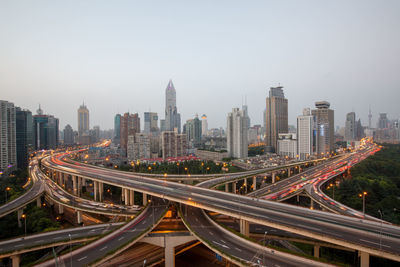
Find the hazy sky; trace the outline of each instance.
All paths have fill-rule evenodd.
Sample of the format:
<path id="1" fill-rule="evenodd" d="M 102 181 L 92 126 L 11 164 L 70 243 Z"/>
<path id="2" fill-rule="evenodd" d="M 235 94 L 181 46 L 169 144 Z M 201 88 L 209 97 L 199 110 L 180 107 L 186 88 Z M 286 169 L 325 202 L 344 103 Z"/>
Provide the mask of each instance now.
<path id="1" fill-rule="evenodd" d="M 0 97 L 35 113 L 39 102 L 47 114 L 59 117 L 62 130 L 67 123 L 77 129 L 77 109 L 84 100 L 90 111 L 90 125 L 100 125 L 102 129 L 113 127 L 113 118 L 116 113 L 139 112 L 143 122 L 143 111 L 157 111 L 160 118 L 164 118 L 165 90 L 169 79 L 173 79 L 177 93 L 177 106 L 184 122 L 196 114 L 207 114 L 210 127 L 226 126 L 226 115 L 234 107 L 241 105 L 243 96 L 246 95 L 252 124 L 261 123 L 268 87 L 281 84 L 289 101 L 289 123 L 293 124 L 304 107 L 314 107 L 314 101 L 327 100 L 335 111 L 335 125 L 343 125 L 346 113 L 352 111 L 366 124 L 369 104 L 372 109 L 375 123 L 379 112 L 387 112 L 390 119 L 400 118 L 400 0 L 353 1 L 211 1 L 35 1 L 1 0 L 0 5 Z"/>

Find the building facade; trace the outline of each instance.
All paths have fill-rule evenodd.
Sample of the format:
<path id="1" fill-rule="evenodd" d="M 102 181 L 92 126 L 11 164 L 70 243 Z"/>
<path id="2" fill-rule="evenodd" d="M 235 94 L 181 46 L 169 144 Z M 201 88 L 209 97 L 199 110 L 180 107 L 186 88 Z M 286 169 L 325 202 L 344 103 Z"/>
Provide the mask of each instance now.
<path id="1" fill-rule="evenodd" d="M 17 160 L 17 164 L 18 168 L 26 168 L 28 165 L 29 154 L 33 149 L 33 120 L 31 111 L 27 110 L 23 110 L 17 106 L 16 111 L 16 144 Z"/>
<path id="2" fill-rule="evenodd" d="M 300 160 L 307 160 L 310 156 L 314 154 L 315 150 L 315 118 L 311 114 L 311 110 L 308 108 L 303 109 L 303 115 L 297 117 L 297 143 L 298 147 L 297 150 Z"/>
<path id="3" fill-rule="evenodd" d="M 70 145 L 74 144 L 74 132 L 72 128 L 68 123 L 63 130 L 64 134 L 64 145 Z"/>
<path id="4" fill-rule="evenodd" d="M 297 143 L 296 134 L 288 133 L 282 133 L 278 135 L 278 139 L 277 154 L 281 155 L 282 156 L 287 156 L 291 158 L 295 158 L 297 159 L 300 157 L 298 156 Z"/>
<path id="5" fill-rule="evenodd" d="M 47 115 L 43 114 L 43 112 L 40 107 L 37 111 L 37 115 L 33 115 L 33 124 L 34 140 L 34 144 L 35 150 L 46 149 L 53 149 L 57 147 L 59 143 L 59 120 L 51 115 Z"/>
<path id="6" fill-rule="evenodd" d="M 315 118 L 316 124 L 316 153 L 319 155 L 325 154 L 334 151 L 334 111 L 330 107 L 330 103 L 326 101 L 320 101 L 315 103 L 316 109 L 312 110 L 312 114 Z"/>
<path id="7" fill-rule="evenodd" d="M 120 128 L 121 120 L 121 116 L 120 114 L 116 114 L 114 118 L 114 143 L 116 144 L 120 144 Z"/>
<path id="8" fill-rule="evenodd" d="M 144 112 L 144 133 L 155 133 L 159 131 L 158 124 L 158 117 L 157 113 L 153 112 Z"/>
<path id="9" fill-rule="evenodd" d="M 357 126 L 356 121 L 356 117 L 355 112 L 351 112 L 346 115 L 345 130 L 345 136 L 344 136 L 346 141 L 352 141 L 356 140 Z"/>
<path id="10" fill-rule="evenodd" d="M 243 110 L 239 110 L 239 108 L 233 108 L 231 112 L 227 115 L 227 147 L 228 153 L 230 157 L 239 158 L 244 158 L 248 156 L 248 117 L 244 114 Z"/>
<path id="11" fill-rule="evenodd" d="M 78 131 L 79 137 L 89 135 L 90 124 L 89 123 L 89 111 L 85 105 L 84 103 L 79 107 L 78 112 Z"/>
<path id="12" fill-rule="evenodd" d="M 127 157 L 128 161 L 132 161 L 147 158 L 145 159 L 151 158 L 151 153 L 150 138 L 149 134 L 141 133 L 137 133 L 134 135 L 129 135 L 128 137 L 127 152 Z"/>
<path id="13" fill-rule="evenodd" d="M 163 160 L 164 160 L 170 157 L 181 157 L 186 155 L 187 153 L 187 138 L 185 134 L 179 134 L 173 131 L 166 131 L 161 133 L 161 144 L 162 156 Z"/>
<path id="14" fill-rule="evenodd" d="M 140 133 L 140 119 L 138 114 L 137 113 L 133 114 L 128 113 L 127 111 L 120 119 L 120 142 L 121 148 L 123 148 L 126 153 L 127 149 L 128 137 L 130 135 L 135 135 L 136 133 Z"/>
<path id="15" fill-rule="evenodd" d="M 16 132 L 16 113 L 15 108 L 13 103 L 6 101 L 0 100 L 0 173 L 11 171 L 16 168 L 17 162 Z"/>
<path id="16" fill-rule="evenodd" d="M 188 143 L 190 147 L 197 147 L 201 144 L 202 130 L 202 120 L 201 122 L 196 114 L 195 119 L 191 119 L 187 120 L 184 128 L 184 132 L 182 133 L 186 134 Z"/>
<path id="17" fill-rule="evenodd" d="M 201 125 L 202 131 L 201 135 L 203 136 L 207 136 L 208 134 L 208 124 L 207 117 L 204 113 L 201 117 L 201 121 L 202 127 Z"/>
<path id="18" fill-rule="evenodd" d="M 285 98 L 282 85 L 277 87 L 270 87 L 269 95 L 266 99 L 266 115 L 265 142 L 268 150 L 272 151 L 272 152 L 276 151 L 278 135 L 280 133 L 288 133 L 288 100 Z"/>
<path id="19" fill-rule="evenodd" d="M 176 91 L 172 82 L 172 80 L 170 80 L 167 86 L 166 90 L 166 94 L 165 115 L 165 131 L 177 131 L 179 134 L 181 131 L 181 119 L 180 115 L 177 111 L 176 100 Z"/>

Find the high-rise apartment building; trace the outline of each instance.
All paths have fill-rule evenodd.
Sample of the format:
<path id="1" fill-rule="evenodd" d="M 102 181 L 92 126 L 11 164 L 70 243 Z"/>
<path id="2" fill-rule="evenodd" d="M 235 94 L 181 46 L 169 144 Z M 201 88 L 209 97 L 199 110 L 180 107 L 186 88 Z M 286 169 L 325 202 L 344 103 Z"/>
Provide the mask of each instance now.
<path id="1" fill-rule="evenodd" d="M 330 107 L 330 103 L 326 101 L 320 101 L 315 103 L 316 109 L 312 110 L 312 114 L 315 118 L 316 124 L 316 153 L 320 155 L 328 153 L 334 151 L 334 111 Z"/>
<path id="2" fill-rule="evenodd" d="M 33 150 L 33 120 L 31 111 L 27 110 L 23 110 L 16 106 L 16 142 L 17 162 L 17 166 L 22 169 L 28 166 L 29 153 Z"/>
<path id="3" fill-rule="evenodd" d="M 194 119 L 190 119 L 186 121 L 184 134 L 188 135 L 187 136 L 187 139 L 190 144 L 195 147 L 199 144 L 201 143 L 202 131 L 202 123 L 199 119 L 197 115 L 196 115 Z"/>
<path id="4" fill-rule="evenodd" d="M 127 152 L 127 157 L 128 161 L 132 161 L 147 158 L 145 159 L 151 158 L 150 134 L 141 133 L 137 133 L 134 135 L 129 135 L 128 137 Z"/>
<path id="5" fill-rule="evenodd" d="M 121 148 L 125 149 L 125 153 L 127 150 L 128 135 L 135 135 L 136 133 L 140 133 L 140 119 L 138 114 L 137 113 L 133 114 L 128 113 L 127 111 L 120 119 L 120 140 Z"/>
<path id="6" fill-rule="evenodd" d="M 378 124 L 378 128 L 381 129 L 385 129 L 389 128 L 389 121 L 387 115 L 387 113 L 380 113 L 379 115 Z"/>
<path id="7" fill-rule="evenodd" d="M 245 115 L 243 110 L 239 110 L 239 108 L 233 108 L 231 112 L 227 115 L 227 147 L 228 153 L 230 157 L 239 158 L 244 158 L 248 156 L 248 117 Z"/>
<path id="8" fill-rule="evenodd" d="M 352 141 L 356 140 L 357 128 L 356 117 L 355 112 L 351 112 L 346 115 L 345 128 L 345 140 L 348 141 Z"/>
<path id="9" fill-rule="evenodd" d="M 13 103 L 6 101 L 0 100 L 0 171 L 1 173 L 10 171 L 16 168 L 17 162 L 16 139 L 16 113 L 15 108 Z"/>
<path id="10" fill-rule="evenodd" d="M 296 138 L 296 134 L 288 133 L 284 133 L 283 135 L 282 133 L 278 135 L 277 154 L 281 155 L 282 156 L 286 156 L 292 158 L 298 158 L 298 146 Z"/>
<path id="11" fill-rule="evenodd" d="M 187 138 L 185 134 L 179 134 L 173 131 L 166 131 L 161 133 L 161 142 L 162 156 L 163 160 L 167 159 L 169 157 L 181 157 L 186 155 L 187 153 Z"/>
<path id="12" fill-rule="evenodd" d="M 279 133 L 288 133 L 288 100 L 285 98 L 282 85 L 277 87 L 270 87 L 269 95 L 266 99 L 266 129 L 265 127 L 266 135 L 265 141 L 268 150 L 272 151 L 276 151 L 277 141 Z"/>
<path id="13" fill-rule="evenodd" d="M 157 113 L 153 112 L 144 112 L 144 133 L 155 133 L 159 131 L 158 124 L 158 117 Z"/>
<path id="14" fill-rule="evenodd" d="M 88 136 L 89 134 L 90 125 L 89 124 L 89 111 L 85 105 L 84 103 L 79 107 L 78 112 L 78 131 L 79 137 L 84 136 Z"/>
<path id="15" fill-rule="evenodd" d="M 176 91 L 172 82 L 172 80 L 170 80 L 167 86 L 166 91 L 166 96 L 165 117 L 165 130 L 168 131 L 177 131 L 179 134 L 181 131 L 181 119 L 180 115 L 177 111 L 176 100 Z"/>
<path id="16" fill-rule="evenodd" d="M 201 125 L 202 131 L 202 136 L 206 136 L 208 133 L 208 124 L 207 117 L 204 113 L 201 118 L 201 122 L 202 126 Z"/>
<path id="17" fill-rule="evenodd" d="M 34 144 L 35 150 L 46 149 L 53 149 L 57 147 L 59 142 L 59 120 L 51 115 L 45 115 L 39 105 L 39 109 L 37 111 L 37 115 L 33 115 Z"/>
<path id="18" fill-rule="evenodd" d="M 74 132 L 72 128 L 68 123 L 63 130 L 64 134 L 64 145 L 70 145 L 74 144 Z"/>
<path id="19" fill-rule="evenodd" d="M 114 143 L 119 144 L 120 142 L 120 128 L 121 116 L 120 114 L 116 114 L 114 118 Z"/>
<path id="20" fill-rule="evenodd" d="M 311 111 L 308 107 L 303 110 L 303 115 L 297 117 L 297 143 L 298 147 L 297 151 L 300 160 L 307 160 L 310 156 L 314 154 L 315 150 L 315 118 L 311 115 Z"/>

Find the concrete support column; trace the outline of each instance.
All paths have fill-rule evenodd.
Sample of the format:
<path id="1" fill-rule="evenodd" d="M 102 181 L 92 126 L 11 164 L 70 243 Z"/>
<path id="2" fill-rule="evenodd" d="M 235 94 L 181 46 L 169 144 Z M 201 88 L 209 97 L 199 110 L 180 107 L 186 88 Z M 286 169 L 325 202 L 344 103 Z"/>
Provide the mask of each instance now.
<path id="1" fill-rule="evenodd" d="M 291 175 L 291 168 L 289 168 L 287 169 L 288 177 L 292 176 Z"/>
<path id="2" fill-rule="evenodd" d="M 19 267 L 20 265 L 20 255 L 14 255 L 10 257 L 12 261 L 12 267 Z"/>
<path id="3" fill-rule="evenodd" d="M 85 186 L 86 188 L 86 179 L 84 178 L 80 178 L 82 179 L 81 183 L 82 181 L 82 186 Z"/>
<path id="4" fill-rule="evenodd" d="M 359 252 L 360 254 L 360 267 L 369 267 L 370 265 L 369 263 L 370 259 L 369 254 L 366 252 L 361 251 Z"/>
<path id="5" fill-rule="evenodd" d="M 131 206 L 134 205 L 134 190 L 129 190 L 129 204 L 127 204 Z"/>
<path id="6" fill-rule="evenodd" d="M 320 245 L 314 245 L 314 256 L 315 258 L 319 258 L 320 256 Z"/>
<path id="7" fill-rule="evenodd" d="M 102 182 L 98 182 L 98 187 L 99 193 L 98 191 L 99 196 L 99 200 L 101 203 L 104 199 L 103 197 L 104 191 L 104 184 Z"/>
<path id="8" fill-rule="evenodd" d="M 174 267 L 175 265 L 175 255 L 174 246 L 171 244 L 169 244 L 167 243 L 164 249 L 165 257 L 165 267 Z"/>
<path id="9" fill-rule="evenodd" d="M 229 192 L 229 185 L 227 182 L 225 185 L 225 192 Z"/>
<path id="10" fill-rule="evenodd" d="M 78 186 L 77 190 L 78 188 L 77 193 L 77 194 L 80 198 L 82 191 L 82 179 L 81 177 L 77 177 L 77 188 Z"/>
<path id="11" fill-rule="evenodd" d="M 23 213 L 23 209 L 18 209 L 17 213 L 18 227 L 21 228 L 22 226 L 21 218 Z"/>
<path id="12" fill-rule="evenodd" d="M 36 200 L 37 207 L 39 207 L 40 209 L 42 202 L 41 201 L 41 197 L 38 197 Z"/>
<path id="13" fill-rule="evenodd" d="M 77 217 L 77 222 L 78 224 L 82 224 L 82 212 L 78 210 L 76 211 Z"/>
<path id="14" fill-rule="evenodd" d="M 121 201 L 123 202 L 125 198 L 124 199 L 125 193 L 125 189 L 123 188 L 121 188 Z"/>
<path id="15" fill-rule="evenodd" d="M 63 206 L 60 204 L 58 204 L 58 212 L 59 214 L 63 214 L 64 212 Z"/>
<path id="16" fill-rule="evenodd" d="M 248 237 L 249 235 L 249 222 L 245 220 L 241 219 L 240 220 L 240 233 Z"/>
<path id="17" fill-rule="evenodd" d="M 314 203 L 313 199 L 311 199 L 310 208 L 313 209 L 314 209 Z"/>
<path id="18" fill-rule="evenodd" d="M 232 184 L 232 191 L 235 195 L 236 193 L 236 182 L 235 180 Z"/>
<path id="19" fill-rule="evenodd" d="M 245 195 L 246 193 L 247 195 L 247 178 L 244 179 Z"/>
<path id="20" fill-rule="evenodd" d="M 125 202 L 124 200 L 125 205 L 129 205 L 129 190 L 127 189 L 122 189 L 125 190 L 124 197 L 125 195 Z"/>
<path id="21" fill-rule="evenodd" d="M 275 183 L 276 181 L 276 174 L 274 171 L 272 174 L 272 183 Z"/>
<path id="22" fill-rule="evenodd" d="M 148 201 L 147 196 L 147 194 L 143 193 L 142 205 L 145 206 L 146 205 Z"/>
<path id="23" fill-rule="evenodd" d="M 253 178 L 253 190 L 254 192 L 257 188 L 257 178 L 255 175 Z"/>
<path id="24" fill-rule="evenodd" d="M 98 190 L 99 192 L 98 187 L 98 183 L 97 181 L 93 181 L 94 189 L 94 200 L 97 201 L 98 199 Z"/>
<path id="25" fill-rule="evenodd" d="M 72 175 L 72 191 L 75 197 L 76 196 L 78 195 L 78 181 L 77 183 L 78 177 L 74 175 Z"/>

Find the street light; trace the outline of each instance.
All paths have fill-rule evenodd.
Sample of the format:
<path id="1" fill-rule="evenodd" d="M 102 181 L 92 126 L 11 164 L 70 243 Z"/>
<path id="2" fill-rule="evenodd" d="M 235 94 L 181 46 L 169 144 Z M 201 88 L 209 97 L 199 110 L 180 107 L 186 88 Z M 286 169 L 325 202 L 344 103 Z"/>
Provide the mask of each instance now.
<path id="1" fill-rule="evenodd" d="M 70 266 L 72 267 L 72 241 L 71 234 L 68 234 L 70 241 Z"/>
<path id="2" fill-rule="evenodd" d="M 22 218 L 24 219 L 24 223 L 25 233 L 25 237 L 27 233 L 26 222 L 26 214 L 22 214 L 21 217 Z"/>
<path id="3" fill-rule="evenodd" d="M 6 201 L 7 203 L 8 199 L 8 191 L 12 190 L 11 189 L 10 187 L 6 187 L 5 191 Z"/>
<path id="4" fill-rule="evenodd" d="M 368 193 L 364 191 L 364 192 L 359 194 L 360 199 L 362 196 L 363 202 L 363 214 L 365 218 L 365 197 L 367 194 Z"/>
<path id="5" fill-rule="evenodd" d="M 335 198 L 335 193 L 334 195 L 335 190 L 334 192 L 335 187 L 334 184 L 331 183 L 329 186 L 332 187 L 333 192 L 333 196 L 332 197 L 334 201 Z"/>

